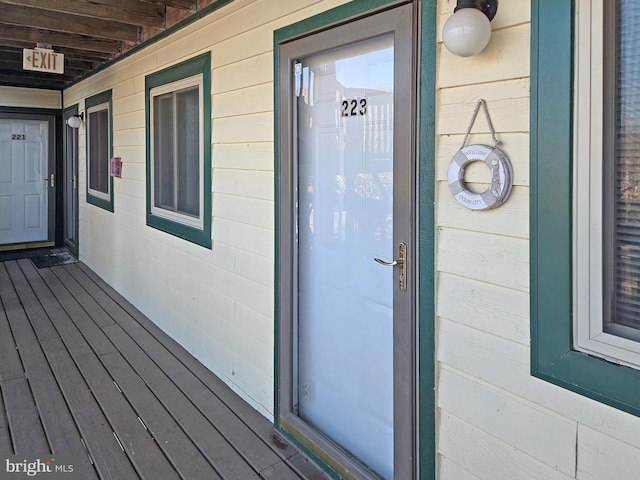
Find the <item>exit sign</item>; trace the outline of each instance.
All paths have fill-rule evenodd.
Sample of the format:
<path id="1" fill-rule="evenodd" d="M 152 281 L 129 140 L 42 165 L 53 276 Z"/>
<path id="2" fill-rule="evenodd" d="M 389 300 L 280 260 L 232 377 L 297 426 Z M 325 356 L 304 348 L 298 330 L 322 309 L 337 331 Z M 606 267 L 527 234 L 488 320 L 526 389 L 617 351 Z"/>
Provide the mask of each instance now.
<path id="1" fill-rule="evenodd" d="M 23 69 L 28 70 L 62 74 L 64 71 L 64 54 L 55 53 L 53 50 L 43 49 L 23 49 Z"/>

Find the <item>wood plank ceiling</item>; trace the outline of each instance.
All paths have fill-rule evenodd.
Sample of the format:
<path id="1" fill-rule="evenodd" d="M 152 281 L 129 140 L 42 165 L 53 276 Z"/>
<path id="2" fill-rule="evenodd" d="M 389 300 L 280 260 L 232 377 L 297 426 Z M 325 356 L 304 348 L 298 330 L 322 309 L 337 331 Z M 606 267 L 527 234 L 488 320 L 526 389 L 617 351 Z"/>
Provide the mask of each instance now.
<path id="1" fill-rule="evenodd" d="M 0 85 L 53 89 L 59 90 L 134 47 L 152 38 L 216 1 L 212 0 L 0 0 Z M 49 45 L 57 53 L 64 54 L 64 74 L 55 74 L 23 70 L 23 48 L 34 49 L 38 44 Z"/>

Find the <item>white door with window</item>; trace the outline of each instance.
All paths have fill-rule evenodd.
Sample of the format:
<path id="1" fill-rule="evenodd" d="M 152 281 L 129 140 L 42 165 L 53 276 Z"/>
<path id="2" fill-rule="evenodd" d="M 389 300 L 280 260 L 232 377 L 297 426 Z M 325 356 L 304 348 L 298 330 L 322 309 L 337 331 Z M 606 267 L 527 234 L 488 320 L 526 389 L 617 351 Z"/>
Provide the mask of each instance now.
<path id="1" fill-rule="evenodd" d="M 291 146 L 282 153 L 281 194 L 290 195 L 280 211 L 282 235 L 289 229 L 294 241 L 288 242 L 281 235 L 282 274 L 282 284 L 287 293 L 280 297 L 281 325 L 288 340 L 281 345 L 285 380 L 289 390 L 280 401 L 282 423 L 309 444 L 310 450 L 319 449 L 348 470 L 358 469 L 361 477 L 412 478 L 413 465 L 415 412 L 414 307 L 415 298 L 414 263 L 414 168 L 412 142 L 412 56 L 411 51 L 412 9 L 410 5 L 358 20 L 344 27 L 306 37 L 281 48 L 281 76 L 292 74 L 289 88 L 283 87 L 285 116 L 280 125 L 291 125 L 289 132 L 281 132 L 282 144 Z M 346 464 L 355 457 L 354 465 Z"/>
<path id="2" fill-rule="evenodd" d="M 52 195 L 55 180 L 50 163 L 50 120 L 25 120 L 17 118 L 0 118 L 0 245 L 16 244 L 47 243 L 53 241 L 53 232 L 51 227 L 53 206 Z"/>

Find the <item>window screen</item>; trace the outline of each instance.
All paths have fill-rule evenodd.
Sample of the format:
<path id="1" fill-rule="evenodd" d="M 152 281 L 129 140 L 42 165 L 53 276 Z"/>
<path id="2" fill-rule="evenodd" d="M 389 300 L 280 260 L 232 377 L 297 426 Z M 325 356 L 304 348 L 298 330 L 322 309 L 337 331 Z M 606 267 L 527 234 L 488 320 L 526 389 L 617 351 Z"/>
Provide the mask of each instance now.
<path id="1" fill-rule="evenodd" d="M 110 176 L 109 171 L 109 114 L 108 109 L 102 109 L 89 113 L 88 129 L 89 141 L 89 189 L 98 192 L 105 194 L 109 193 Z"/>
<path id="2" fill-rule="evenodd" d="M 608 333 L 640 340 L 640 3 L 629 0 L 606 2 L 608 10 L 605 14 L 605 31 L 609 30 L 604 48 L 613 53 L 608 60 L 614 64 L 605 69 L 605 117 L 606 133 L 604 158 L 605 162 L 605 215 L 609 215 L 605 230 L 604 244 L 610 251 L 605 253 L 607 269 L 604 285 L 604 296 L 609 315 L 605 315 L 604 330 Z"/>
<path id="3" fill-rule="evenodd" d="M 154 160 L 154 206 L 165 210 L 196 217 L 200 216 L 200 121 L 199 88 L 196 87 L 153 97 Z"/>

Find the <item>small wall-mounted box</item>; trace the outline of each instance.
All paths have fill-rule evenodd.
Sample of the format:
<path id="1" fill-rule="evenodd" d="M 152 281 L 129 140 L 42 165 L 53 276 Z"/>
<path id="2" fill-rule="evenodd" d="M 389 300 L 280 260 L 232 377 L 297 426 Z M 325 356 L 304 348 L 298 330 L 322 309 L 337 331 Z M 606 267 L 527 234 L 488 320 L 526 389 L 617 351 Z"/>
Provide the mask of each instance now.
<path id="1" fill-rule="evenodd" d="M 110 173 L 112 177 L 114 177 L 121 178 L 122 174 L 122 161 L 121 157 L 113 157 L 111 160 L 111 168 Z"/>

